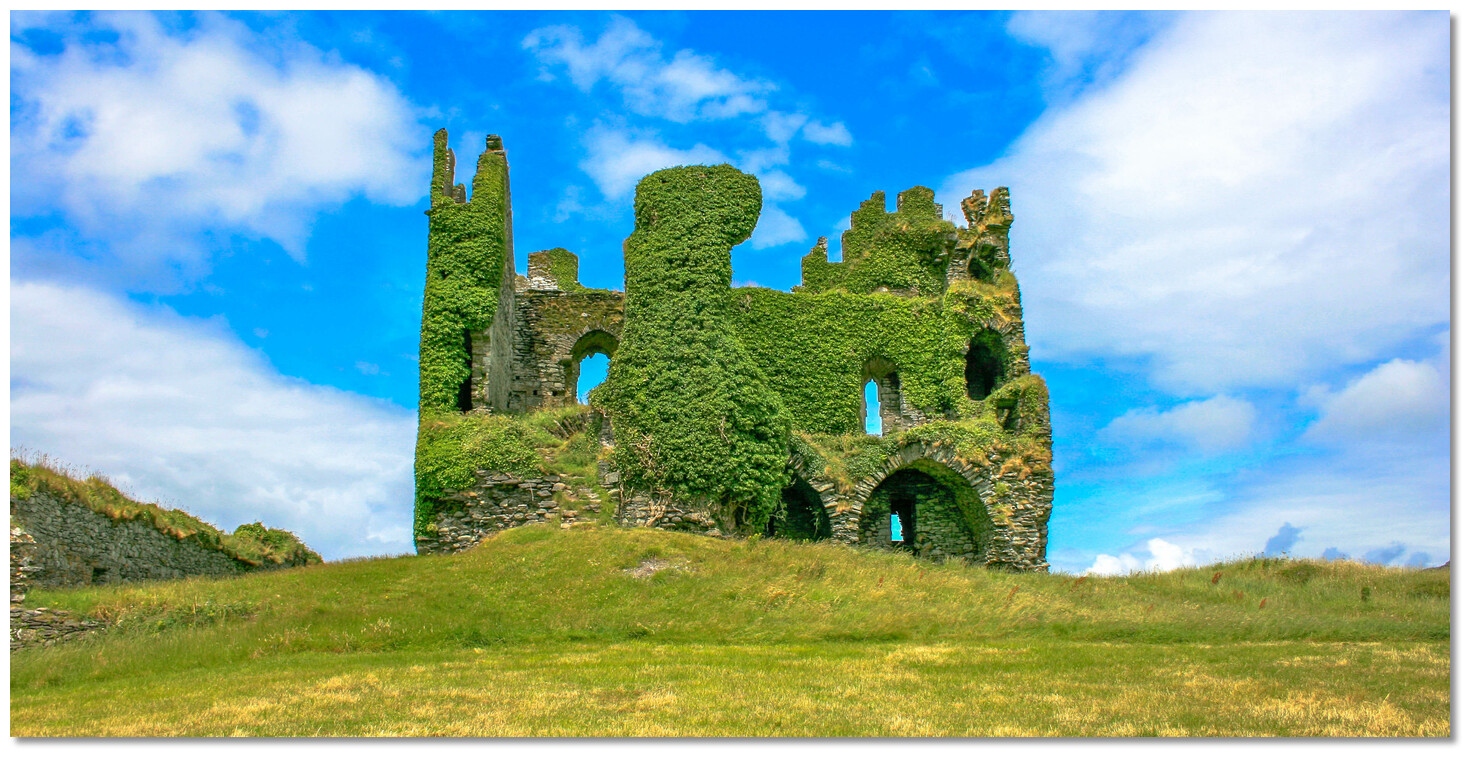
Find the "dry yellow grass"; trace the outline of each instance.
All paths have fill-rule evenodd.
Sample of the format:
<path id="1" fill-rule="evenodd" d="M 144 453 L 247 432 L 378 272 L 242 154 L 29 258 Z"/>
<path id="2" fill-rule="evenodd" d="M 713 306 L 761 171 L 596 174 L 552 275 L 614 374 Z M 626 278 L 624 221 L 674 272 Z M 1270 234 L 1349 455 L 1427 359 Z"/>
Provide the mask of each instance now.
<path id="1" fill-rule="evenodd" d="M 1260 643 L 1219 646 L 1050 642 L 1017 646 L 956 643 L 923 646 L 908 643 L 781 646 L 625 643 L 385 654 L 303 654 L 210 677 L 184 672 L 107 684 L 70 687 L 12 701 L 11 718 L 15 735 L 191 736 L 206 735 L 610 736 L 1264 736 L 1449 736 L 1449 649 L 1447 644 Z M 1311 661 L 1346 662 L 1343 668 L 1303 666 Z"/>

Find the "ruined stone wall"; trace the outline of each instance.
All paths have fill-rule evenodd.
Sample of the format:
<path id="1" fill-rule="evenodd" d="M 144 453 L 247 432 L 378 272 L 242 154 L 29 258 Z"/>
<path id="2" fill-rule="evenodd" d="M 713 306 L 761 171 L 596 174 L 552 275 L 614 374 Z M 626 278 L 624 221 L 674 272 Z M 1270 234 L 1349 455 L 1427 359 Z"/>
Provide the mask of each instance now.
<path id="1" fill-rule="evenodd" d="M 596 494 L 586 490 L 574 494 L 560 476 L 524 477 L 507 473 L 482 470 L 476 472 L 476 486 L 466 491 L 446 498 L 456 504 L 435 522 L 427 535 L 416 536 L 417 553 L 455 553 L 466 549 L 506 529 L 534 523 L 559 522 L 564 528 L 579 523 L 591 523 L 597 519 L 602 502 Z M 559 502 L 559 494 L 574 496 Z"/>
<path id="2" fill-rule="evenodd" d="M 896 454 L 874 478 L 843 487 L 801 470 L 793 473 L 819 493 L 835 542 L 889 546 L 885 479 L 910 467 L 935 473 L 946 487 L 915 487 L 917 556 L 949 556 L 1022 570 L 1046 569 L 1046 541 L 1053 489 L 1046 385 L 1031 370 L 1018 285 L 1010 267 L 1009 234 L 1013 219 L 1006 187 L 963 199 L 964 228 L 947 220 L 929 188 L 905 189 L 890 212 L 882 192 L 861 203 L 842 239 L 842 261 L 829 262 L 824 239 L 803 260 L 803 284 L 788 293 L 754 287 L 729 289 L 729 241 L 723 232 L 702 243 L 706 210 L 717 217 L 734 207 L 731 193 L 696 193 L 664 181 L 711 181 L 725 169 L 689 167 L 646 179 L 643 217 L 637 213 L 634 244 L 670 231 L 651 224 L 651 197 L 700 222 L 647 251 L 625 244 L 626 279 L 635 294 L 658 291 L 660 297 L 635 302 L 636 316 L 684 300 L 691 282 L 700 283 L 703 300 L 683 311 L 722 314 L 731 338 L 721 346 L 670 358 L 698 341 L 670 338 L 670 329 L 628 331 L 627 366 L 673 363 L 662 397 L 639 397 L 640 409 L 674 407 L 655 427 L 687 427 L 690 413 L 736 377 L 732 357 L 755 364 L 731 408 L 745 409 L 755 397 L 773 393 L 780 401 L 762 420 L 790 413 L 792 430 L 828 438 L 829 453 L 843 459 L 850 436 L 864 431 L 864 389 L 870 379 L 878 385 L 883 445 Z M 610 355 L 614 377 L 625 332 L 625 294 L 585 287 L 577 280 L 578 256 L 559 247 L 531 253 L 525 277 L 512 268 L 509 186 L 494 186 L 504 193 L 505 264 L 494 320 L 470 340 L 475 407 L 522 413 L 576 404 L 579 361 L 594 352 Z M 417 500 L 420 506 L 446 498 L 452 511 L 415 513 L 420 552 L 457 551 L 512 525 L 551 521 L 569 524 L 593 518 L 554 495 L 560 478 L 523 479 L 487 471 L 475 472 L 475 486 L 460 494 L 435 493 Z M 770 460 L 754 469 L 761 478 L 714 475 L 719 465 L 662 486 L 688 495 L 683 502 L 627 489 L 604 459 L 599 472 L 614 502 L 606 505 L 615 523 L 727 536 L 762 529 L 740 518 L 771 503 L 764 494 L 711 507 L 700 500 L 741 483 L 769 486 Z M 635 425 L 625 389 L 605 387 L 604 411 Z M 682 279 L 693 259 L 669 254 L 697 242 L 704 246 L 699 271 L 716 275 Z M 445 216 L 466 200 L 463 187 L 446 188 L 434 206 Z M 649 472 L 619 447 L 632 480 L 649 483 Z M 504 147 L 495 138 L 487 142 L 489 167 L 506 166 Z M 696 437 L 732 419 L 729 414 L 686 430 Z M 944 445 L 929 449 L 905 448 L 914 441 L 941 442 L 967 451 L 964 457 Z M 640 340 L 667 341 L 657 350 L 639 352 Z M 452 488 L 471 481 L 471 467 L 464 467 Z M 862 479 L 871 473 L 849 470 L 840 479 Z M 479 233 L 498 243 L 496 224 Z M 447 171 L 437 166 L 437 177 L 453 177 L 453 155 Z M 682 319 L 665 315 L 663 323 L 679 326 Z M 742 457 L 715 456 L 721 466 Z M 761 439 L 786 436 L 784 426 Z M 606 447 L 613 426 L 601 426 Z M 431 259 L 437 240 L 431 227 Z"/>
<path id="3" fill-rule="evenodd" d="M 231 575 L 249 571 L 250 565 L 189 540 L 182 540 L 163 533 L 144 521 L 123 520 L 116 522 L 86 506 L 39 490 L 26 499 L 11 498 L 11 521 L 30 535 L 35 541 L 30 563 L 35 568 L 27 574 L 30 584 L 45 587 L 169 579 L 198 575 Z"/>
<path id="4" fill-rule="evenodd" d="M 544 268 L 531 268 L 528 277 L 516 277 L 514 337 L 508 365 L 511 377 L 508 408 L 513 411 L 528 411 L 575 403 L 578 362 L 591 353 L 613 354 L 623 330 L 623 292 L 582 288 L 569 292 Z"/>

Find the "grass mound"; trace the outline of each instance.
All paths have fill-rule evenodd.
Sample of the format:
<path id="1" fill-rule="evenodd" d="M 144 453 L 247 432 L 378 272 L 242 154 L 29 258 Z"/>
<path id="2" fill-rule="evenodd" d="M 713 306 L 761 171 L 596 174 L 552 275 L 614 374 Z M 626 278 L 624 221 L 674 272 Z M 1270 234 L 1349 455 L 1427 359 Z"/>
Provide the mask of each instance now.
<path id="1" fill-rule="evenodd" d="M 110 631 L 91 641 L 20 653 L 12 658 L 12 723 L 16 734 L 357 734 L 769 735 L 948 734 L 1444 734 L 1449 723 L 1449 575 L 1338 562 L 1256 559 L 1171 572 L 1108 578 L 1013 574 L 957 564 L 929 564 L 901 555 L 776 540 L 729 541 L 660 531 L 535 525 L 507 531 L 463 554 L 350 561 L 241 577 L 36 592 L 32 601 L 109 620 Z M 217 679 L 209 698 L 256 699 L 257 712 L 191 713 L 189 689 Z M 117 705 L 125 693 L 148 693 L 156 713 L 146 719 Z M 314 694 L 277 708 L 274 688 Z M 1316 694 L 1334 701 L 1341 717 L 1324 717 L 1328 701 L 1305 705 Z M 1369 708 L 1394 697 L 1395 716 Z M 1160 692 L 1186 688 L 1168 709 Z M 809 723 L 785 709 L 813 710 Z M 1059 692 L 1084 701 L 1049 702 Z"/>

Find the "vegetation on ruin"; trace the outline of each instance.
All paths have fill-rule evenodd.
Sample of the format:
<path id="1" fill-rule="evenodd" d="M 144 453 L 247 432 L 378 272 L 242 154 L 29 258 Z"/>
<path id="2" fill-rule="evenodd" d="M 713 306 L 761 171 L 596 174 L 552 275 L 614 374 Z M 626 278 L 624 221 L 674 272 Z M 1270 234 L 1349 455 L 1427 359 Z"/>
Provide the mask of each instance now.
<path id="1" fill-rule="evenodd" d="M 590 290 L 578 281 L 578 258 L 570 251 L 559 247 L 530 254 L 529 261 L 533 263 L 542 261 L 551 277 L 563 291 L 571 293 L 580 293 Z"/>
<path id="2" fill-rule="evenodd" d="M 952 562 L 936 565 L 901 554 L 780 540 L 728 541 L 672 532 L 538 525 L 509 530 L 462 554 L 349 561 L 231 578 L 34 591 L 27 603 L 94 615 L 112 626 L 94 639 L 15 653 L 11 661 L 11 721 L 13 735 L 1423 735 L 1450 734 L 1450 573 L 1335 562 L 1253 558 L 1196 568 L 1109 578 L 1007 573 Z"/>
<path id="3" fill-rule="evenodd" d="M 613 460 L 625 481 L 636 489 L 685 501 L 710 504 L 712 514 L 731 528 L 739 524 L 764 524 L 779 503 L 792 419 L 732 325 L 730 248 L 751 236 L 763 203 L 757 179 L 728 165 L 682 167 L 656 172 L 642 179 L 635 191 L 635 230 L 625 243 L 625 321 L 616 360 L 611 362 L 607 379 L 590 397 L 591 405 L 606 410 L 617 431 Z"/>
<path id="4" fill-rule="evenodd" d="M 487 329 L 496 313 L 505 272 L 507 164 L 504 156 L 487 149 L 480 157 L 469 202 L 463 202 L 464 186 L 451 187 L 453 165 L 447 143 L 447 132 L 443 128 L 434 135 L 434 168 L 430 194 L 428 259 L 420 347 L 420 402 L 422 410 L 455 411 L 461 385 L 469 376 L 466 336 Z"/>
<path id="5" fill-rule="evenodd" d="M 588 408 L 580 406 L 566 406 L 529 414 L 496 414 L 486 411 L 474 411 L 469 413 L 422 411 L 415 457 L 415 535 L 426 534 L 428 528 L 446 507 L 444 498 L 475 486 L 475 471 L 484 470 L 527 476 L 566 472 L 566 466 L 582 467 L 588 446 L 586 436 L 579 436 L 576 442 L 570 439 L 583 431 Z"/>
<path id="6" fill-rule="evenodd" d="M 142 502 L 128 496 L 101 475 L 76 473 L 41 456 L 30 460 L 12 457 L 10 464 L 10 494 L 12 499 L 26 499 L 38 492 L 44 492 L 85 506 L 117 522 L 134 521 L 149 525 L 160 532 L 180 540 L 187 540 L 253 566 L 262 566 L 322 563 L 322 559 L 288 531 L 263 527 L 262 523 L 245 524 L 228 533 L 184 511 Z"/>

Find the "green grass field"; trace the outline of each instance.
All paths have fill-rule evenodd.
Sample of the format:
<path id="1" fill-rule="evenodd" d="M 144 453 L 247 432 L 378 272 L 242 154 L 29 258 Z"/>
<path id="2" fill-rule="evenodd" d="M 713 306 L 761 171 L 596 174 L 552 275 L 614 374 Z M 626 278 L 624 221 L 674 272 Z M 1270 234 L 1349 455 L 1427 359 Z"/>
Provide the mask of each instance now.
<path id="1" fill-rule="evenodd" d="M 12 654 L 11 719 L 15 736 L 320 735 L 848 736 L 1187 735 L 1447 736 L 1450 732 L 1450 573 L 1270 559 L 1120 578 L 1020 575 L 840 547 L 771 540 L 729 541 L 647 530 L 537 526 L 509 531 L 462 555 L 353 561 L 232 578 L 33 592 L 26 605 L 71 609 L 109 621 L 110 629 L 95 639 Z"/>

